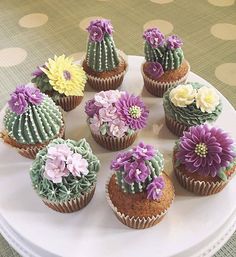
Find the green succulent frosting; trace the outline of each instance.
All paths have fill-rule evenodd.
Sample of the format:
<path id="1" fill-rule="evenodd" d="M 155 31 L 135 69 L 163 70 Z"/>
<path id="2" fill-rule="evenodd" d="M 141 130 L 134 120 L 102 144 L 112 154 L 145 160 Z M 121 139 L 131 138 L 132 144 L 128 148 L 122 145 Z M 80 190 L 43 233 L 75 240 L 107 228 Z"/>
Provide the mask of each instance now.
<path id="1" fill-rule="evenodd" d="M 4 126 L 9 136 L 15 140 L 19 143 L 26 144 L 31 144 L 42 143 L 52 139 L 59 134 L 59 132 L 63 124 L 62 114 L 59 109 L 51 99 L 43 93 L 44 98 L 41 104 L 37 105 L 29 104 L 27 111 L 19 115 L 7 108 L 4 118 Z"/>
<path id="2" fill-rule="evenodd" d="M 161 175 L 162 172 L 164 168 L 164 159 L 162 154 L 158 151 L 156 151 L 156 153 L 154 157 L 150 160 L 146 160 L 145 162 L 147 166 L 148 166 L 150 170 L 150 174 L 144 182 L 138 182 L 140 183 L 135 182 L 131 184 L 126 183 L 123 178 L 125 173 L 124 170 L 121 170 L 115 173 L 117 182 L 124 192 L 126 192 L 134 194 L 136 193 L 145 191 L 146 188 L 148 184 L 150 184 L 153 180 L 155 178 Z"/>
<path id="3" fill-rule="evenodd" d="M 165 53 L 165 48 L 164 46 L 160 46 L 156 48 L 154 48 L 147 42 L 146 41 L 144 47 L 145 57 L 146 61 L 151 62 L 159 62 L 161 65 L 163 62 L 163 61 Z"/>
<path id="4" fill-rule="evenodd" d="M 89 40 L 88 42 L 87 49 L 86 62 L 89 67 L 97 72 L 100 72 L 114 70 L 118 65 L 120 61 L 119 62 L 119 58 L 115 44 L 113 39 L 111 35 L 106 34 L 101 42 L 94 42 Z"/>
<path id="5" fill-rule="evenodd" d="M 30 174 L 33 186 L 35 190 L 40 197 L 45 198 L 50 201 L 59 202 L 67 201 L 75 198 L 80 196 L 89 191 L 93 188 L 97 180 L 97 173 L 100 167 L 100 163 L 97 157 L 93 154 L 91 149 L 89 145 L 84 138 L 78 141 L 70 140 L 64 140 L 59 138 L 54 140 L 46 147 L 40 151 L 38 153 L 34 161 L 30 170 Z M 44 169 L 47 158 L 47 154 L 48 148 L 58 144 L 65 144 L 75 153 L 81 154 L 83 158 L 87 160 L 89 173 L 80 177 L 74 176 L 70 173 L 68 177 L 63 177 L 61 183 L 54 183 L 50 180 L 44 177 Z"/>
<path id="6" fill-rule="evenodd" d="M 169 116 L 175 120 L 180 123 L 182 123 L 188 126 L 191 126 L 203 124 L 207 122 L 210 123 L 214 122 L 218 117 L 222 111 L 222 105 L 221 101 L 212 113 L 204 112 L 203 112 L 198 108 L 197 108 L 195 103 L 192 104 L 186 107 L 178 107 L 174 105 L 171 101 L 169 97 L 169 93 L 174 88 L 172 87 L 168 89 L 168 91 L 164 94 L 163 99 L 163 104 L 166 115 Z M 190 83 L 193 87 L 194 89 L 198 89 L 202 87 L 203 85 L 199 83 L 196 82 L 192 83 L 194 82 Z"/>

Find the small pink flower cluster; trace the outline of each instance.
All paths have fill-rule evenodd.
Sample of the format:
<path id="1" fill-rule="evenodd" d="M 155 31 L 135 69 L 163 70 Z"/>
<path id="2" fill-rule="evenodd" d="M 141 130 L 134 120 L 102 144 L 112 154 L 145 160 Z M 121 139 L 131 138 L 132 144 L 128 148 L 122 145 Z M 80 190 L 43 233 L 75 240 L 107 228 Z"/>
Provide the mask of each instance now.
<path id="1" fill-rule="evenodd" d="M 74 176 L 80 177 L 83 175 L 87 175 L 89 171 L 88 170 L 88 164 L 87 160 L 83 158 L 81 154 L 77 153 L 73 153 L 70 149 L 66 144 L 59 144 L 48 148 L 47 157 L 47 159 L 45 164 L 44 177 L 48 179 L 49 180 L 53 181 L 53 183 L 61 183 L 63 177 L 67 177 L 70 173 Z"/>

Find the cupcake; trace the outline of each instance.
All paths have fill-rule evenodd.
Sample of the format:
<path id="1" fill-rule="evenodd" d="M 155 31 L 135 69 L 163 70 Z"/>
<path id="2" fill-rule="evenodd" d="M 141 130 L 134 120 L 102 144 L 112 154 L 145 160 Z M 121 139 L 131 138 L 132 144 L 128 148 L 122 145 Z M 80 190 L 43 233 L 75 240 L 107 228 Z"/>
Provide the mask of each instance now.
<path id="1" fill-rule="evenodd" d="M 5 113 L 3 122 L 4 126 L 4 131 L 2 132 L 2 136 L 5 142 L 16 148 L 20 154 L 28 158 L 34 159 L 38 151 L 49 143 L 53 139 L 64 136 L 64 124 L 62 114 L 58 107 L 48 96 L 42 93 L 36 88 L 29 84 L 27 85 L 18 86 L 15 91 L 11 94 L 11 98 L 8 102 L 8 106 Z"/>
<path id="2" fill-rule="evenodd" d="M 128 151 L 123 153 L 119 153 L 116 158 L 112 162 L 111 169 L 115 171 L 109 180 L 106 186 L 106 196 L 109 204 L 118 219 L 124 224 L 132 228 L 138 229 L 142 229 L 150 227 L 161 221 L 171 204 L 174 198 L 174 188 L 170 179 L 164 171 L 164 161 L 163 156 L 159 151 L 154 149 L 151 145 L 145 145 L 144 143 L 140 143 L 139 145 Z"/>
<path id="3" fill-rule="evenodd" d="M 166 39 L 164 36 L 157 28 L 151 28 L 144 31 L 143 37 L 145 41 L 144 51 L 145 53 L 145 61 L 141 69 L 143 77 L 144 83 L 145 88 L 153 95 L 158 97 L 162 97 L 169 87 L 177 85 L 185 82 L 188 76 L 190 69 L 189 63 L 185 60 L 183 52 L 181 48 L 183 42 L 178 36 L 174 35 L 168 36 Z"/>
<path id="4" fill-rule="evenodd" d="M 73 58 L 65 57 L 65 54 L 58 57 L 54 55 L 54 59 L 49 58 L 47 62 L 41 67 L 38 67 L 37 70 L 32 73 L 33 77 L 31 82 L 36 84 L 40 91 L 50 96 L 57 105 L 61 106 L 64 111 L 70 111 L 77 107 L 81 102 L 83 98 L 85 85 L 87 78 L 85 73 L 83 69 L 80 65 L 73 63 Z"/>
<path id="5" fill-rule="evenodd" d="M 171 88 L 164 94 L 163 99 L 163 105 L 164 107 L 166 124 L 170 131 L 177 136 L 181 136 L 186 129 L 187 131 L 189 127 L 206 123 L 213 123 L 218 117 L 222 111 L 222 104 L 218 93 L 213 87 L 209 87 L 202 84 L 196 83 L 190 83 L 186 84 L 182 84 Z"/>
<path id="6" fill-rule="evenodd" d="M 125 55 L 120 51 L 116 47 L 112 36 L 113 30 L 112 24 L 109 20 L 103 19 L 98 20 L 91 21 L 91 22 L 87 29 L 89 35 L 87 47 L 87 51 L 85 59 L 83 62 L 83 67 L 86 72 L 88 78 L 88 82 L 92 88 L 98 91 L 116 89 L 121 85 L 125 74 L 127 69 L 127 63 Z"/>
<path id="7" fill-rule="evenodd" d="M 132 95 L 124 91 L 112 90 L 107 91 L 102 91 L 95 94 L 94 98 L 86 102 L 85 111 L 88 116 L 87 121 L 92 135 L 95 141 L 102 146 L 107 149 L 114 151 L 120 150 L 126 148 L 132 144 L 135 140 L 137 136 L 139 130 L 145 127 L 146 125 L 149 112 L 147 108 L 143 102 L 139 97 Z"/>
<path id="8" fill-rule="evenodd" d="M 235 143 L 228 134 L 219 128 L 212 127 L 206 124 L 192 127 L 187 131 L 185 131 L 183 136 L 177 141 L 174 149 L 173 162 L 174 170 L 179 183 L 186 189 L 198 195 L 211 195 L 220 192 L 225 187 L 236 172 L 236 152 Z"/>
<path id="9" fill-rule="evenodd" d="M 84 138 L 78 141 L 70 140 L 71 139 L 64 140 L 59 138 L 54 140 L 37 154 L 36 159 L 34 160 L 30 170 L 30 175 L 32 183 L 34 189 L 45 205 L 56 211 L 66 213 L 77 211 L 84 207 L 89 203 L 93 196 L 95 191 L 97 177 L 97 173 L 99 169 L 100 163 L 96 156 L 92 152 L 91 148 Z"/>

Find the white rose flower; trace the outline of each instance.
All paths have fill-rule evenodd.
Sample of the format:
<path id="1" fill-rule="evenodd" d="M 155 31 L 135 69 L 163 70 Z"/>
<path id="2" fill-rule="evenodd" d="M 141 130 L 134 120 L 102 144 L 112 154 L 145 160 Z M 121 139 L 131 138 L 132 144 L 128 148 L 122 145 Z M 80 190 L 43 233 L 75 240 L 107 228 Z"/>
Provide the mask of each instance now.
<path id="1" fill-rule="evenodd" d="M 198 109 L 199 107 L 202 112 L 212 113 L 215 109 L 218 104 L 219 106 L 220 100 L 219 96 L 214 88 L 206 87 L 208 86 L 204 86 L 199 89 L 198 88 L 198 92 L 196 96 L 196 105 Z"/>
<path id="2" fill-rule="evenodd" d="M 169 96 L 171 101 L 175 106 L 180 107 L 185 107 L 193 103 L 195 99 L 196 93 L 196 91 L 191 84 L 182 84 L 184 85 L 179 85 L 170 91 L 170 92 Z"/>

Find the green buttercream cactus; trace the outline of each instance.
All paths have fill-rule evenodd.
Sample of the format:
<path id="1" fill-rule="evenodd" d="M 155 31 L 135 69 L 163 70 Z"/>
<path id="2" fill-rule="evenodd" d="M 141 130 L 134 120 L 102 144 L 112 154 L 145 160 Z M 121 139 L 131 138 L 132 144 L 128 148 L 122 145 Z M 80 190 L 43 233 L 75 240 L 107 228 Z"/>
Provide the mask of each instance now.
<path id="1" fill-rule="evenodd" d="M 109 71 L 113 70 L 117 67 L 119 63 L 119 59 L 116 47 L 112 36 L 113 28 L 109 20 L 103 19 L 99 20 L 92 21 L 87 29 L 89 33 L 89 38 L 87 48 L 86 62 L 89 67 L 97 72 Z"/>

